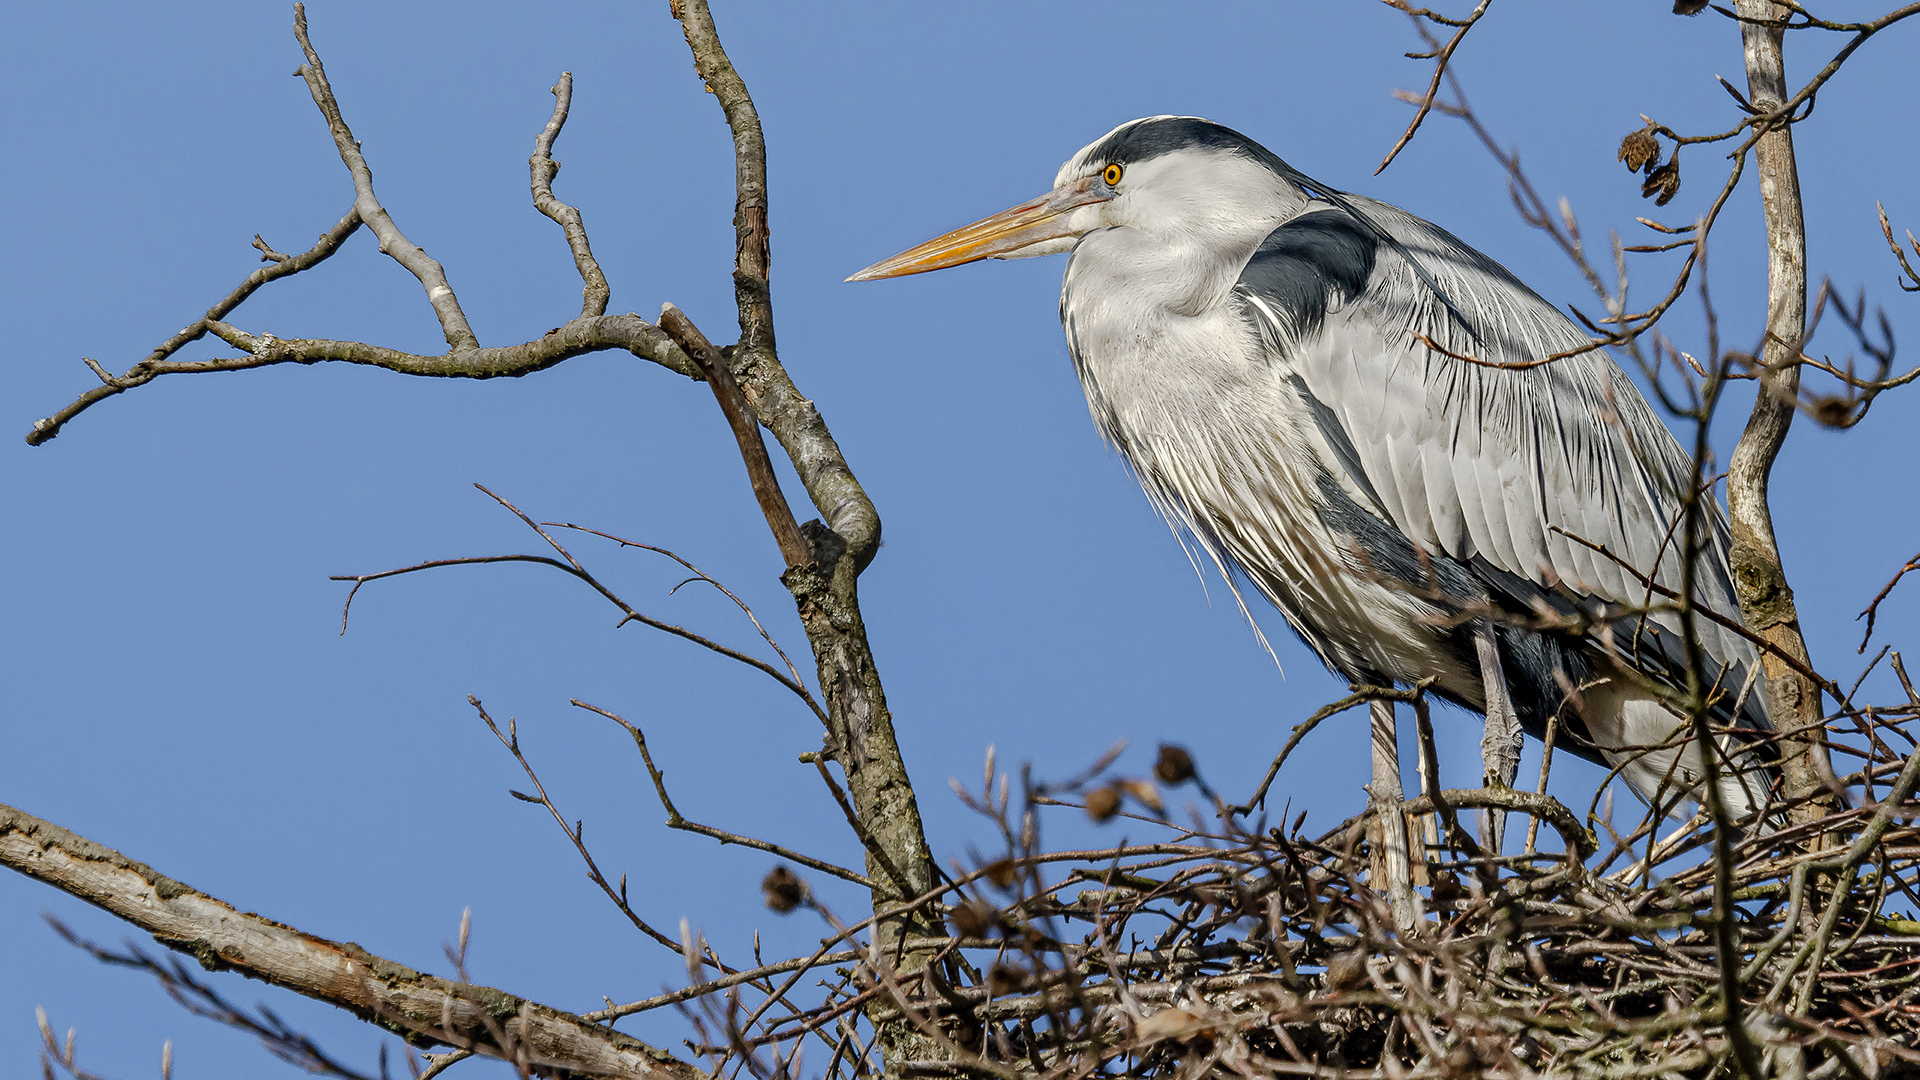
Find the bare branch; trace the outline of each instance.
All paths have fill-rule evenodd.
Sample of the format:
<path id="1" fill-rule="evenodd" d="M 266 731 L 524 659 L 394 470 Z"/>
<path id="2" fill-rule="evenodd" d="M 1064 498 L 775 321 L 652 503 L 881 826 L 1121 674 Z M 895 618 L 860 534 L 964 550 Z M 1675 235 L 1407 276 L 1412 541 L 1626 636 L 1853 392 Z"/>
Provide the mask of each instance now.
<path id="1" fill-rule="evenodd" d="M 734 277 L 741 335 L 740 348 L 751 365 L 760 353 L 772 354 L 775 350 L 769 280 L 770 258 L 765 143 L 757 110 L 744 82 L 725 53 L 705 0 L 676 0 L 673 7 L 694 57 L 696 71 L 722 107 L 734 141 L 736 173 L 736 259 Z"/>
<path id="2" fill-rule="evenodd" d="M 875 883 L 861 874 L 776 844 L 688 820 L 679 813 L 666 789 L 663 773 L 653 761 L 642 730 L 613 712 L 572 698 L 571 705 L 610 719 L 626 730 L 637 746 L 661 804 L 668 814 L 666 824 L 669 828 L 690 832 L 717 840 L 723 845 L 737 845 L 764 851 L 837 878 L 872 889 Z M 518 748 L 509 743 L 509 749 L 520 759 Z M 565 822 L 555 810 L 556 818 L 565 829 Z"/>
<path id="3" fill-rule="evenodd" d="M 659 325 L 698 363 L 735 436 L 754 494 L 789 568 L 809 565 L 816 562 L 780 487 L 755 420 L 725 357 L 715 348 L 684 313 L 670 303 L 663 305 Z"/>
<path id="4" fill-rule="evenodd" d="M 282 339 L 270 334 L 253 335 L 214 319 L 205 320 L 194 338 L 210 331 L 248 355 L 199 361 L 143 360 L 113 382 L 87 392 L 51 417 L 37 421 L 26 439 L 35 446 L 56 436 L 67 422 L 99 401 L 163 375 L 237 371 L 281 364 L 350 363 L 383 368 L 408 375 L 481 379 L 524 376 L 548 368 L 576 356 L 619 348 L 687 376 L 698 377 L 698 366 L 658 327 L 630 314 L 574 320 L 536 340 L 512 346 L 473 349 L 439 356 L 426 356 L 359 342 L 318 339 Z M 269 267 L 256 273 L 270 273 L 279 267 Z"/>
<path id="5" fill-rule="evenodd" d="M 530 160 L 532 196 L 537 209 L 562 227 L 578 271 L 584 281 L 582 318 L 604 315 L 610 294 L 609 286 L 600 267 L 592 254 L 583 221 L 577 209 L 557 199 L 552 192 L 552 184 L 562 165 L 551 157 L 552 148 L 566 121 L 570 107 L 573 78 L 571 72 L 564 72 L 551 91 L 556 99 L 555 112 L 537 139 L 535 151 Z"/>
<path id="6" fill-rule="evenodd" d="M 1876 595 L 1865 609 L 1856 618 L 1856 622 L 1863 617 L 1866 621 L 1865 633 L 1856 653 L 1863 654 L 1872 636 L 1879 606 L 1891 593 L 1895 587 L 1906 574 L 1915 570 L 1920 570 L 1920 554 L 1916 554 L 1912 559 L 1908 560 Z"/>
<path id="7" fill-rule="evenodd" d="M 0 804 L 0 864 L 95 905 L 153 935 L 163 945 L 191 956 L 210 969 L 236 971 L 338 1007 L 402 1035 L 514 1060 L 488 1028 L 495 1023 L 488 1010 L 504 1011 L 506 1029 L 535 1064 L 597 1076 L 699 1078 L 705 1074 L 664 1052 L 614 1030 L 497 990 L 450 982 L 373 955 L 355 945 L 332 942 L 235 908 L 98 844 L 15 808 Z"/>
<path id="8" fill-rule="evenodd" d="M 371 171 L 342 113 L 328 82 L 322 62 L 308 35 L 304 4 L 295 3 L 295 34 L 307 61 L 296 73 L 305 80 L 313 98 L 326 120 L 340 156 L 353 177 L 356 194 L 355 207 L 357 215 L 379 238 L 381 251 L 400 263 L 420 281 L 441 325 L 446 340 L 454 353 L 480 347 L 439 263 L 406 238 L 377 199 L 373 190 Z"/>
<path id="9" fill-rule="evenodd" d="M 203 337 L 211 326 L 229 314 L 265 283 L 306 270 L 331 256 L 361 226 L 357 210 L 351 210 L 317 241 L 314 247 L 296 256 L 286 256 L 273 251 L 256 235 L 255 242 L 271 265 L 254 270 L 238 287 L 207 311 L 203 317 L 173 336 L 119 377 L 110 376 L 91 360 L 86 361 L 104 383 L 58 413 L 35 423 L 25 440 L 31 445 L 39 445 L 57 436 L 65 422 L 96 402 L 143 383 L 166 371 L 166 359 L 188 344 Z"/>
<path id="10" fill-rule="evenodd" d="M 1417 22 L 1422 19 L 1457 28 L 1455 33 L 1446 44 L 1425 55 L 1434 58 L 1435 68 L 1426 92 L 1419 100 L 1416 116 L 1376 169 L 1375 176 L 1384 171 L 1411 140 L 1434 106 L 1441 82 L 1445 76 L 1452 56 L 1472 28 L 1486 13 L 1492 0 L 1481 0 L 1468 16 L 1460 20 L 1443 18 L 1425 9 L 1414 10 L 1403 0 L 1383 0 L 1389 5 L 1405 12 Z"/>
<path id="11" fill-rule="evenodd" d="M 1920 291 L 1920 272 L 1916 272 L 1903 250 L 1893 236 L 1891 225 L 1883 204 L 1877 202 L 1876 205 L 1883 234 L 1903 273 L 1904 280 L 1896 279 L 1896 282 L 1903 291 L 1913 292 Z M 1915 239 L 1910 230 L 1906 235 L 1916 254 L 1920 256 L 1920 239 Z"/>
<path id="12" fill-rule="evenodd" d="M 819 681 L 832 719 L 826 751 L 840 764 L 865 838 L 871 838 L 866 875 L 877 883 L 902 877 L 907 895 L 927 892 L 936 876 L 911 781 L 907 773 L 858 605 L 857 578 L 879 550 L 880 521 L 813 403 L 800 394 L 779 362 L 775 347 L 770 296 L 765 145 L 758 116 L 745 84 L 723 49 L 705 0 L 676 0 L 670 10 L 681 23 L 698 73 L 721 106 L 735 142 L 736 256 L 734 279 L 742 335 L 727 361 L 754 413 L 782 445 L 825 524 L 804 529 L 809 558 L 795 559 L 790 539 L 781 541 L 789 566 L 782 579 L 792 594 L 819 668 Z M 913 939 L 931 936 L 925 912 L 912 908 L 875 929 L 875 949 L 919 962 L 928 955 Z M 936 1045 L 906 1026 L 894 1024 L 882 1040 L 890 1069 L 900 1061 L 947 1055 Z M 874 890 L 876 909 L 888 902 L 892 889 Z"/>
<path id="13" fill-rule="evenodd" d="M 382 572 L 357 575 L 331 575 L 330 580 L 355 582 L 343 606 L 342 634 L 350 606 L 360 586 L 368 582 L 446 566 L 488 564 L 504 562 L 526 562 L 554 567 L 584 582 L 623 613 L 621 624 L 636 622 L 681 638 L 769 675 L 799 697 L 824 724 L 829 722 L 828 716 L 803 684 L 764 661 L 721 644 L 677 625 L 658 620 L 635 609 L 603 584 L 528 516 L 513 505 L 482 485 L 474 484 L 477 488 L 519 518 L 550 544 L 561 556 L 561 560 L 535 555 L 480 556 L 433 560 Z"/>

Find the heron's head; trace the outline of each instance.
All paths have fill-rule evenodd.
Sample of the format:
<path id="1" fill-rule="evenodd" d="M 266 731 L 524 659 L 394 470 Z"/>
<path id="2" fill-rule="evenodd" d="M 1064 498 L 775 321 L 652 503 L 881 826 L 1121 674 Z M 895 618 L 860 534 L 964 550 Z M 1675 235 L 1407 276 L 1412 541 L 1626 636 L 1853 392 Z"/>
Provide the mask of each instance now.
<path id="1" fill-rule="evenodd" d="M 1061 166 L 1052 191 L 872 265 L 846 280 L 858 281 L 920 273 L 989 258 L 1012 259 L 1066 252 L 1088 233 L 1110 228 L 1138 228 L 1175 247 L 1242 262 L 1271 230 L 1300 210 L 1308 199 L 1296 172 L 1265 148 L 1232 130 L 1199 118 L 1162 116 L 1129 121 L 1081 150 Z"/>

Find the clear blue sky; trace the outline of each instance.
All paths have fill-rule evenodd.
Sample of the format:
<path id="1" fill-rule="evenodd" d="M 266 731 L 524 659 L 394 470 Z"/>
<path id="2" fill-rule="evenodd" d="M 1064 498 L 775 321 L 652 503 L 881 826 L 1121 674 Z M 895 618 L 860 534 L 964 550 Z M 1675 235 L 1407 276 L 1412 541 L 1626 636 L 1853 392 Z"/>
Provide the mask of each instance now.
<path id="1" fill-rule="evenodd" d="M 684 979 L 677 959 L 626 929 L 542 811 L 506 797 L 525 781 L 463 701 L 472 692 L 519 728 L 550 789 L 657 925 L 691 919 L 735 962 L 760 927 L 769 957 L 812 946 L 819 924 L 765 913 L 755 885 L 772 860 L 667 831 L 629 741 L 566 699 L 585 698 L 644 725 L 686 815 L 848 862 L 859 854 L 800 752 L 818 746 L 818 724 L 763 679 L 635 625 L 559 574 L 523 566 L 455 569 L 367 587 L 342 638 L 338 575 L 446 556 L 536 550 L 538 541 L 469 485 L 481 481 L 530 511 L 673 548 L 746 596 L 791 652 L 805 649 L 731 441 L 706 389 L 622 355 L 590 356 L 523 380 L 451 383 L 334 366 L 165 379 L 100 405 L 38 450 L 19 436 L 94 382 L 81 356 L 120 371 L 233 287 L 255 264 L 252 234 L 296 251 L 349 208 L 350 182 L 300 81 L 287 4 L 10 5 L 0 19 L 0 86 L 12 154 L 1 217 L 0 503 L 10 514 L 0 586 L 0 796 L 237 905 L 429 970 L 471 905 L 476 978 L 566 1009 L 634 999 Z M 1062 159 L 1125 118 L 1200 113 L 1245 131 L 1327 184 L 1381 197 L 1442 223 L 1560 302 L 1592 303 L 1565 260 L 1515 218 L 1496 167 L 1460 126 L 1439 117 L 1383 176 L 1369 175 L 1411 114 L 1389 91 L 1425 83 L 1404 16 L 1359 2 L 1219 5 L 1196 17 L 1164 4 L 716 5 L 720 30 L 762 109 L 770 149 L 776 309 L 783 360 L 826 417 L 885 520 L 886 546 L 863 581 L 866 617 L 936 850 L 956 857 L 991 834 L 957 805 L 946 778 L 976 779 L 984 749 L 1064 775 L 1126 736 L 1139 772 L 1159 739 L 1183 741 L 1219 787 L 1245 792 L 1296 721 L 1344 689 L 1265 611 L 1286 671 L 1275 671 L 1216 582 L 1202 584 L 1088 420 L 1055 317 L 1060 260 L 993 263 L 898 282 L 842 284 L 855 268 L 1045 189 Z M 716 339 L 731 340 L 731 156 L 719 109 L 701 89 L 666 4 L 433 5 L 315 0 L 311 29 L 388 208 L 409 236 L 443 262 L 484 344 L 533 338 L 578 312 L 579 286 L 557 228 L 530 207 L 525 163 L 562 69 L 577 77 L 557 193 L 582 210 L 620 312 L 679 303 Z M 1489 125 L 1521 149 L 1543 194 L 1570 197 L 1595 245 L 1649 211 L 1613 151 L 1644 110 L 1678 129 L 1725 127 L 1734 113 L 1714 74 L 1742 83 L 1737 36 L 1723 18 L 1675 19 L 1664 0 L 1500 5 L 1460 52 L 1459 69 Z M 1858 670 L 1856 613 L 1915 546 L 1916 399 L 1888 396 L 1861 430 L 1838 436 L 1798 424 L 1774 483 L 1782 543 L 1817 660 L 1844 682 Z M 83 1066 L 115 1076 L 151 1076 L 169 1036 L 181 1078 L 292 1075 L 240 1036 L 184 1015 L 141 976 L 94 966 L 40 924 L 43 909 L 108 942 L 125 930 L 80 902 L 14 875 L 0 876 L 0 1073 L 33 1069 L 35 1004 L 79 1030 Z M 1920 299 L 1896 293 L 1873 202 L 1920 230 L 1910 117 L 1912 30 L 1866 46 L 1798 131 L 1814 271 L 1887 306 L 1898 336 L 1920 339 Z M 437 350 L 441 339 L 417 285 L 362 233 L 323 268 L 266 289 L 231 318 L 245 329 Z M 583 541 L 575 549 L 649 613 L 750 645 L 751 627 L 657 559 Z M 1276 791 L 1329 827 L 1362 804 L 1363 742 L 1351 723 L 1313 735 Z M 1731 342 L 1755 340 L 1765 292 L 1752 186 L 1733 201 L 1713 252 L 1713 283 Z M 369 1069 L 379 1036 L 328 1009 L 224 976 L 237 1001 L 264 1001 Z M 1719 155 L 1693 149 L 1668 221 L 1689 221 L 1718 189 Z M 1447 709 L 1440 719 L 1454 781 L 1476 775 L 1477 720 Z M 1920 602 L 1913 584 L 1882 613 L 1882 640 L 1910 643 Z M 1793 76 L 1807 75 L 1839 42 L 1808 38 L 1789 55 Z M 683 1023 L 666 1014 L 625 1026 L 677 1049 Z M 1669 329 L 1697 352 L 1699 321 L 1688 303 Z M 1645 296 L 1660 285 L 1669 255 L 1636 269 Z M 1059 840 L 1090 834 L 1070 813 L 1046 825 Z M 1565 798 L 1598 774 L 1563 765 Z M 1738 399 L 1720 429 L 1723 452 L 1745 416 Z"/>

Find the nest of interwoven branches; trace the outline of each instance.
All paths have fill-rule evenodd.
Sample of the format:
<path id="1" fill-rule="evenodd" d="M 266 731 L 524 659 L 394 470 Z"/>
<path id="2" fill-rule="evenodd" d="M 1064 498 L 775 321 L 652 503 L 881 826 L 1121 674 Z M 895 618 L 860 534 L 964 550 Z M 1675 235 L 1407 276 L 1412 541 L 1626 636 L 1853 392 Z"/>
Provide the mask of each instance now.
<path id="1" fill-rule="evenodd" d="M 1841 778 L 1855 805 L 1801 826 L 1718 835 L 1713 820 L 1645 817 L 1628 832 L 1538 792 L 1442 791 L 1405 802 L 1411 836 L 1427 838 L 1415 873 L 1418 919 L 1397 929 L 1380 883 L 1371 811 L 1319 836 L 1238 812 L 1207 788 L 1184 750 L 1164 747 L 1155 780 L 1110 776 L 1111 755 L 1084 774 L 1052 785 L 996 771 L 990 755 L 982 789 L 962 796 L 999 827 L 1005 850 L 977 858 L 920 903 L 937 910 L 950 933 L 918 969 L 865 950 L 808 1002 L 747 1009 L 740 996 L 711 995 L 692 1016 L 716 1065 L 745 1066 L 761 1076 L 858 1075 L 872 1069 L 870 1026 L 906 1020 L 943 1046 L 945 1060 L 906 1064 L 905 1072 L 1033 1077 L 1134 1076 L 1920 1076 L 1920 921 L 1920 831 L 1911 826 L 1920 753 L 1903 729 L 1920 711 L 1916 702 L 1889 709 L 1846 707 L 1828 726 L 1857 733 L 1830 748 L 1861 767 Z M 1064 805 L 1167 829 L 1162 839 L 1103 850 L 1047 851 L 1038 839 L 1043 808 Z M 1517 854 L 1489 857 L 1461 821 L 1488 808 L 1509 813 Z M 768 897 L 818 909 L 845 940 L 859 938 L 783 870 Z M 1182 825 L 1169 817 L 1170 787 L 1191 782 L 1202 795 Z M 834 1048 L 826 1065 L 800 1063 L 807 1041 Z"/>

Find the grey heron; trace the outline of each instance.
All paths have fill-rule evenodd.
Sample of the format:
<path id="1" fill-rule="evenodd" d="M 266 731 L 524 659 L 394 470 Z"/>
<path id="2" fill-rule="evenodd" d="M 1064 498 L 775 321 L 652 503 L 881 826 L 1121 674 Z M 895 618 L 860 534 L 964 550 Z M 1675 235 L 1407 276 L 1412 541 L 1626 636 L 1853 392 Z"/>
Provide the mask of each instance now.
<path id="1" fill-rule="evenodd" d="M 1692 462 L 1618 365 L 1573 322 L 1500 265 L 1435 225 L 1391 205 L 1318 184 L 1248 137 L 1200 118 L 1159 116 L 1124 123 L 1064 163 L 1048 193 L 875 264 L 849 281 L 913 274 L 976 261 L 1070 252 L 1059 303 L 1066 339 L 1097 428 L 1126 458 L 1155 507 L 1234 583 L 1234 571 L 1266 597 L 1333 671 L 1355 682 L 1408 684 L 1431 677 L 1436 693 L 1486 716 L 1485 782 L 1512 784 L 1523 730 L 1539 736 L 1556 715 L 1564 749 L 1616 768 L 1639 794 L 1667 810 L 1700 790 L 1703 749 L 1653 687 L 1686 685 L 1685 649 L 1673 614 L 1633 615 L 1659 600 L 1629 567 L 1678 590 L 1683 562 L 1674 525 L 1696 477 Z M 1699 620 L 1698 636 L 1721 730 L 1770 731 L 1754 645 L 1726 627 Z M 1763 809 L 1770 777 L 1760 754 L 1731 738 L 1719 750 L 1719 789 L 1735 819 Z M 1696 603 L 1739 619 L 1727 570 L 1727 526 L 1710 496 L 1711 518 L 1694 577 Z"/>

